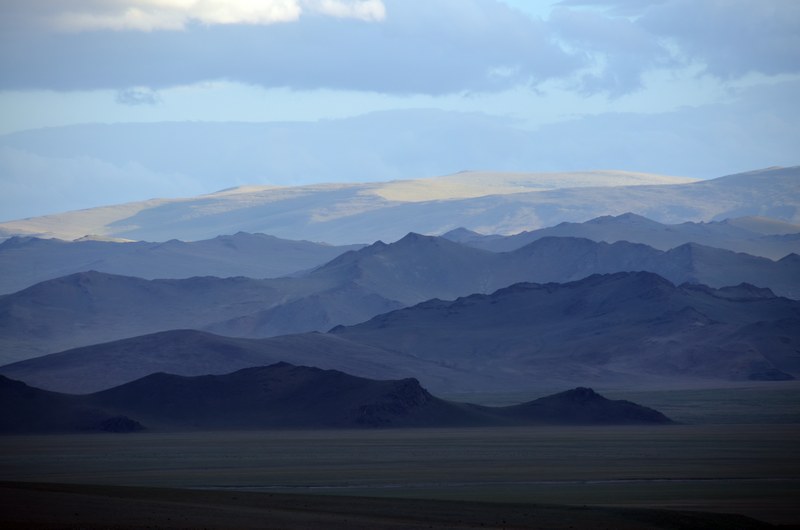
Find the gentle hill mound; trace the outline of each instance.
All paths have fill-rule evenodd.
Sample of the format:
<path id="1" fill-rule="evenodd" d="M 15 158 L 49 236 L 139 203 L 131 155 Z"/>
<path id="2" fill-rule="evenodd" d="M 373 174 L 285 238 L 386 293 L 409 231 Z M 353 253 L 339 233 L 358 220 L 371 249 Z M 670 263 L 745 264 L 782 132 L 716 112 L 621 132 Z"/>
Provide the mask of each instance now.
<path id="1" fill-rule="evenodd" d="M 634 211 L 660 222 L 707 221 L 746 216 L 765 216 L 793 223 L 800 223 L 800 192 L 797 185 L 799 167 L 769 169 L 704 181 L 621 172 L 594 172 L 555 174 L 462 173 L 446 177 L 392 183 L 322 184 L 293 187 L 249 186 L 186 199 L 162 199 L 103 207 L 1 223 L 0 236 L 31 235 L 72 240 L 87 234 L 155 241 L 172 239 L 197 240 L 240 231 L 269 233 L 281 238 L 322 240 L 335 244 L 350 244 L 380 240 L 395 241 L 409 231 L 426 234 L 440 234 L 461 226 L 484 233 L 510 234 L 559 224 Z"/>
<path id="2" fill-rule="evenodd" d="M 658 411 L 624 400 L 611 401 L 589 388 L 579 387 L 574 389 L 537 399 L 533 401 L 504 408 L 505 413 L 512 417 L 529 418 L 536 418 L 539 422 L 547 424 L 631 424 L 654 423 L 670 423 L 669 419 Z"/>

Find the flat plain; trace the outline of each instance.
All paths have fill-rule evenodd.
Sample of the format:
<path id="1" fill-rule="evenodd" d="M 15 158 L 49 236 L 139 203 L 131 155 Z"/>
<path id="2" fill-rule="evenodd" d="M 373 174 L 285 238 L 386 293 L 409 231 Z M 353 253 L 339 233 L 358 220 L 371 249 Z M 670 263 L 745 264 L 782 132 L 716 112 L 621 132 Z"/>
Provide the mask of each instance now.
<path id="1" fill-rule="evenodd" d="M 246 528 L 388 528 L 407 527 L 456 528 L 489 527 L 546 528 L 747 528 L 751 521 L 720 519 L 709 512 L 740 514 L 773 524 L 800 527 L 800 383 L 786 382 L 731 388 L 602 392 L 609 397 L 629 399 L 665 412 L 680 424 L 653 426 L 258 431 L 0 436 L 0 522 L 5 527 L 33 528 L 72 527 Z M 465 396 L 487 404 L 508 404 L 536 396 L 494 394 Z M 708 521 L 695 515 L 681 515 L 681 510 L 708 513 Z"/>
<path id="2" fill-rule="evenodd" d="M 800 494 L 800 425 L 677 425 L 650 427 L 553 427 L 490 429 L 424 429 L 388 430 L 160 433 L 26 436 L 0 437 L 0 480 L 9 481 L 174 488 L 224 492 L 248 492 L 381 497 L 536 505 L 551 504 L 579 506 L 659 508 L 741 514 L 775 524 L 800 524 L 800 510 L 795 506 Z"/>

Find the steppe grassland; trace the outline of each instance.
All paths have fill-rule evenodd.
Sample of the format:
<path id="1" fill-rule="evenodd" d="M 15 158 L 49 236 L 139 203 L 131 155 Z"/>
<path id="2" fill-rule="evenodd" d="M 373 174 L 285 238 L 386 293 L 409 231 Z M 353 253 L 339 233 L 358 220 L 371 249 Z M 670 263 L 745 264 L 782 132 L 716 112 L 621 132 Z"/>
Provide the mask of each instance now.
<path id="1" fill-rule="evenodd" d="M 689 505 L 710 510 L 720 503 L 790 503 L 800 492 L 800 425 L 674 425 L 647 427 L 554 427 L 499 429 L 422 429 L 410 430 L 150 433 L 127 435 L 83 435 L 7 436 L 0 439 L 0 480 L 127 485 L 388 496 L 563 503 L 568 504 Z"/>
<path id="2" fill-rule="evenodd" d="M 0 480 L 246 490 L 255 491 L 566 504 L 651 506 L 741 513 L 772 522 L 800 523 L 796 500 L 800 495 L 800 425 L 798 415 L 800 386 L 796 382 L 738 388 L 648 391 L 608 392 L 609 397 L 629 399 L 658 408 L 684 424 L 663 426 L 597 427 L 540 427 L 489 429 L 438 429 L 319 431 L 144 433 L 125 435 L 0 436 Z M 501 401 L 512 396 L 483 396 L 485 401 Z"/>

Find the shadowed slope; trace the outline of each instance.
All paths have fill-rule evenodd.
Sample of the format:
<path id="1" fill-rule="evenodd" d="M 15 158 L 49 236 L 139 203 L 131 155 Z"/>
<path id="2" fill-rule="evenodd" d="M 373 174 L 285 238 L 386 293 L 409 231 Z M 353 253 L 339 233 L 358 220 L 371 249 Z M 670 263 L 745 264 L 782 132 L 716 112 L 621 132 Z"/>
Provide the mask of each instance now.
<path id="1" fill-rule="evenodd" d="M 493 377 L 520 388 L 526 379 L 598 384 L 633 383 L 662 378 L 661 383 L 709 379 L 763 379 L 768 372 L 780 379 L 796 374 L 796 364 L 789 362 L 800 342 L 800 324 L 791 329 L 788 322 L 800 323 L 800 302 L 774 296 L 771 292 L 745 285 L 717 290 L 702 286 L 677 286 L 654 274 L 642 272 L 598 275 L 567 284 L 518 284 L 489 295 L 475 295 L 448 302 L 434 300 L 373 318 L 356 326 L 335 328 L 333 333 L 351 340 L 399 352 L 414 352 L 415 356 L 466 371 Z M 760 325 L 757 337 L 747 332 L 757 322 L 784 322 L 780 327 Z"/>
<path id="2" fill-rule="evenodd" d="M 124 416 L 112 413 L 98 406 L 89 399 L 83 397 L 63 394 L 38 389 L 0 375 L 0 402 L 4 403 L 0 411 L 0 433 L 37 433 L 83 431 L 134 432 L 143 428 L 139 423 Z"/>

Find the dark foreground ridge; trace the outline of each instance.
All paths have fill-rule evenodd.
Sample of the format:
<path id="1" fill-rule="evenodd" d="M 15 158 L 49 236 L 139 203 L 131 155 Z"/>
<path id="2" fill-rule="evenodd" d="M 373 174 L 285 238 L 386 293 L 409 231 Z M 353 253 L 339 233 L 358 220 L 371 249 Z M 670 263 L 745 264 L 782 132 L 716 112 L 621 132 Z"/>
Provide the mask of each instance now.
<path id="1" fill-rule="evenodd" d="M 685 529 L 705 530 L 727 528 L 749 530 L 775 528 L 768 524 L 740 515 L 649 509 L 588 507 L 524 504 L 305 495 L 219 491 L 204 491 L 134 487 L 0 482 L 0 523 L 5 528 L 198 528 L 248 528 L 292 530 L 302 528 L 359 529 L 377 530 L 403 528 L 460 529 L 474 528 L 563 529 L 613 528 L 622 530 Z"/>
<path id="2" fill-rule="evenodd" d="M 188 377 L 159 373 L 107 390 L 87 395 L 70 395 L 46 391 L 0 376 L 0 433 L 93 431 L 131 432 L 147 428 L 157 430 L 274 429 L 289 428 L 460 427 L 552 424 L 663 424 L 672 422 L 660 412 L 626 401 L 609 400 L 586 388 L 579 388 L 510 407 L 489 407 L 446 401 L 433 396 L 414 379 L 376 380 L 357 377 L 338 371 L 278 363 L 269 366 L 243 369 L 229 374 Z"/>

